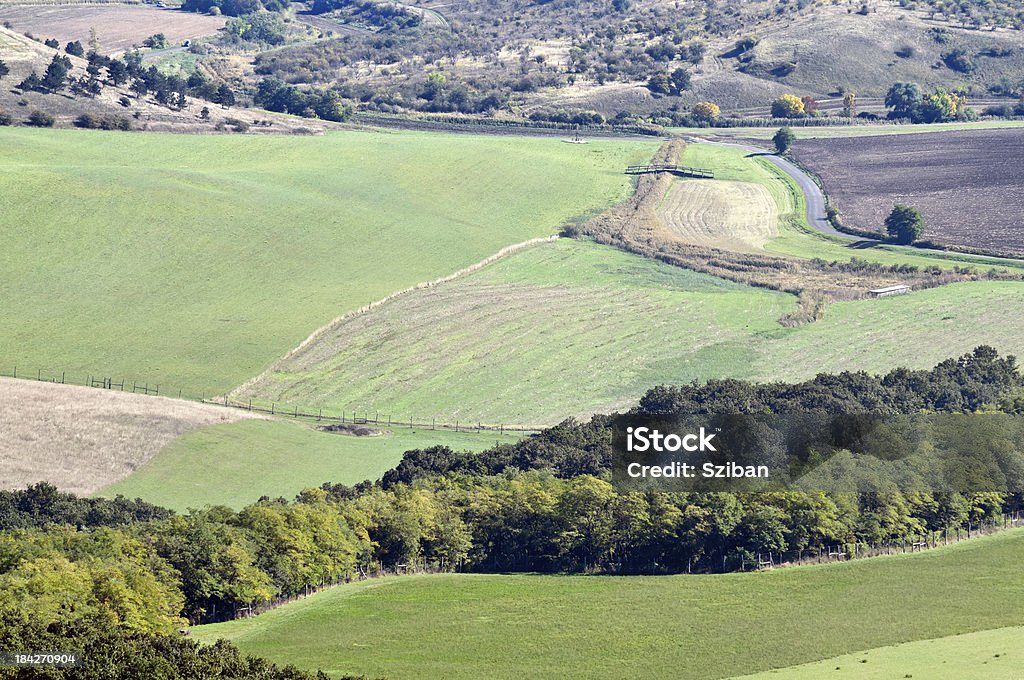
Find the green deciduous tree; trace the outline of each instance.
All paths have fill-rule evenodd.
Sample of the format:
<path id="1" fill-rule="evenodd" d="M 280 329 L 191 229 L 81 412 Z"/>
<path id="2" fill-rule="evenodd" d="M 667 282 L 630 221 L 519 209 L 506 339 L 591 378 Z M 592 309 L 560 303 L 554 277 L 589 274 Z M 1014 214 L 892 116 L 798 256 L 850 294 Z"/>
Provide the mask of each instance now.
<path id="1" fill-rule="evenodd" d="M 924 220 L 919 210 L 910 206 L 896 204 L 885 222 L 886 232 L 896 243 L 909 244 L 921 238 L 924 230 Z"/>
<path id="2" fill-rule="evenodd" d="M 772 139 L 776 149 L 777 153 L 782 154 L 786 153 L 790 148 L 795 140 L 796 136 L 790 127 L 784 126 L 779 129 L 774 135 Z"/>

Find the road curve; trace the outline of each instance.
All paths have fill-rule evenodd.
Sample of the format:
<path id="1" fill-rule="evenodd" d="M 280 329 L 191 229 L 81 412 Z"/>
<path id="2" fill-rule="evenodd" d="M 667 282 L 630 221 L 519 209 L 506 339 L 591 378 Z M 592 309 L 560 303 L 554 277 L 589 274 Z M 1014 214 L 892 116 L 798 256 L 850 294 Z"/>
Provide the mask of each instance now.
<path id="1" fill-rule="evenodd" d="M 750 145 L 715 141 L 702 138 L 694 138 L 698 142 L 736 148 L 765 158 L 790 176 L 796 181 L 804 195 L 807 209 L 807 222 L 814 229 L 822 233 L 850 241 L 880 244 L 884 241 L 838 231 L 827 218 L 825 197 L 819 186 L 800 168 L 788 160 L 768 151 L 763 148 Z M 946 257 L 954 256 L 998 264 L 1008 261 L 1015 262 L 1023 262 L 1024 258 L 1007 257 L 966 253 L 962 253 L 954 250 L 945 250 L 907 246 L 924 254 Z"/>
<path id="2" fill-rule="evenodd" d="M 847 233 L 837 230 L 827 218 L 825 196 L 819 187 L 806 173 L 793 163 L 788 160 L 766 150 L 755 146 L 742 144 L 701 140 L 703 142 L 736 148 L 765 158 L 791 177 L 796 181 L 804 195 L 807 212 L 807 222 L 814 229 L 825 234 L 850 240 L 865 241 L 871 241 L 875 240 Z"/>

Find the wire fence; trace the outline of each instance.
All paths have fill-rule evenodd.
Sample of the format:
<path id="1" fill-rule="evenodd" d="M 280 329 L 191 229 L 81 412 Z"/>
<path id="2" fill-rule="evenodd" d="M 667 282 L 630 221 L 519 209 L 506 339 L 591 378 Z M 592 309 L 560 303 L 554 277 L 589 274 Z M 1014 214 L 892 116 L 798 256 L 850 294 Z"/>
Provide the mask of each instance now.
<path id="1" fill-rule="evenodd" d="M 49 383 L 73 385 L 152 396 L 160 396 L 191 401 L 271 416 L 299 420 L 327 427 L 332 425 L 392 428 L 425 429 L 469 433 L 529 434 L 541 431 L 543 426 L 514 423 L 485 423 L 460 420 L 440 421 L 435 417 L 418 417 L 413 414 L 399 415 L 383 413 L 379 410 L 359 409 L 355 410 L 302 406 L 273 402 L 265 403 L 242 401 L 212 392 L 193 392 L 149 382 L 141 382 L 117 376 L 90 374 L 76 376 L 67 372 L 42 369 L 26 370 L 15 365 L 9 372 L 0 367 L 0 376 Z"/>

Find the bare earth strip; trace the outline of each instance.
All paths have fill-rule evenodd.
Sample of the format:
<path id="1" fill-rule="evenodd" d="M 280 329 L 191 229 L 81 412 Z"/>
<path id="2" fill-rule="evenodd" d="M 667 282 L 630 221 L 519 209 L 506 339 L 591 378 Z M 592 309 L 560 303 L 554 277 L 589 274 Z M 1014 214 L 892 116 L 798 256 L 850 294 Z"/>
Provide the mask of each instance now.
<path id="1" fill-rule="evenodd" d="M 680 240 L 687 243 L 741 251 L 760 250 L 771 239 L 777 236 L 778 211 L 774 200 L 767 188 L 754 183 L 716 180 L 687 180 L 674 182 L 657 212 L 667 228 Z"/>
<path id="2" fill-rule="evenodd" d="M 112 4 L 108 5 L 26 5 L 0 6 L 0 22 L 9 22 L 17 33 L 30 33 L 40 39 L 55 38 L 63 45 L 76 40 L 87 46 L 91 28 L 95 28 L 104 54 L 116 54 L 141 44 L 144 39 L 157 33 L 163 33 L 171 45 L 180 45 L 182 41 L 214 34 L 226 24 L 226 18 L 176 10 Z"/>
<path id="3" fill-rule="evenodd" d="M 0 378 L 0 489 L 20 488 L 39 481 L 47 481 L 64 490 L 79 494 L 88 494 L 127 476 L 178 436 L 205 426 L 231 422 L 250 417 L 244 412 L 180 400 L 139 395 L 79 386 Z"/>

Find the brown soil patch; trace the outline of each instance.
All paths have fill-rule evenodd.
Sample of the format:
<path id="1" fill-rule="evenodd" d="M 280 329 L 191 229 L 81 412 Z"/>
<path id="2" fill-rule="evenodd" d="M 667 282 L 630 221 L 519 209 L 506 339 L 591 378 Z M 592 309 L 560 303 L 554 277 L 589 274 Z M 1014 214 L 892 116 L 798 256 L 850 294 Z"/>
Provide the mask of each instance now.
<path id="1" fill-rule="evenodd" d="M 1016 129 L 948 131 L 910 135 L 879 136 L 842 139 L 800 140 L 793 147 L 799 161 L 819 176 L 846 224 L 863 229 L 880 230 L 894 203 L 908 204 L 920 209 L 925 219 L 925 238 L 942 244 L 1014 255 L 1024 254 L 1024 181 L 1024 133 Z"/>

